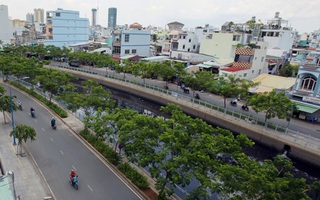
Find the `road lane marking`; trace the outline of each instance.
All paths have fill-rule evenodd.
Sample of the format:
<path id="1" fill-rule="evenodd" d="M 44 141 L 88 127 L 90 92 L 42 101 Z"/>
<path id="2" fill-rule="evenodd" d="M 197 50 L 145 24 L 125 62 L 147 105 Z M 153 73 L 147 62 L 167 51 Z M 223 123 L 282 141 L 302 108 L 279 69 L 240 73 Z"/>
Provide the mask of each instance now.
<path id="1" fill-rule="evenodd" d="M 61 149 L 60 152 L 63 156 L 64 154 L 62 150 Z"/>
<path id="2" fill-rule="evenodd" d="M 45 132 L 45 130 L 46 129 L 42 128 L 42 131 Z"/>
<path id="3" fill-rule="evenodd" d="M 55 141 L 51 138 L 49 139 L 53 142 Z"/>
<path id="4" fill-rule="evenodd" d="M 89 186 L 91 185 L 87 185 L 90 190 L 93 191 L 93 189 Z"/>
<path id="5" fill-rule="evenodd" d="M 72 168 L 76 171 L 77 170 L 72 164 Z"/>
<path id="6" fill-rule="evenodd" d="M 37 122 L 37 120 L 35 119 L 36 124 Z"/>

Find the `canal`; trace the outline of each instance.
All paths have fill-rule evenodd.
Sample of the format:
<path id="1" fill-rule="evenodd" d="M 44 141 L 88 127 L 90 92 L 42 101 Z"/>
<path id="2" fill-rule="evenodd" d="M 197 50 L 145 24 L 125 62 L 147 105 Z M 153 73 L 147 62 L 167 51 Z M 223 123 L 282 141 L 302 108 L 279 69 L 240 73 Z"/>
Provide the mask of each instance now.
<path id="1" fill-rule="evenodd" d="M 291 172 L 295 177 L 299 177 L 307 179 L 307 183 L 311 183 L 316 180 L 320 179 L 320 172 L 318 167 L 309 164 L 296 159 L 291 158 L 290 155 L 285 155 L 285 152 L 280 152 L 276 150 L 256 142 L 252 148 L 248 148 L 243 151 L 252 159 L 258 161 L 262 161 L 267 159 L 271 159 L 275 156 L 280 154 L 289 158 L 293 163 L 294 167 Z M 112 93 L 112 97 L 117 101 L 118 105 L 135 110 L 141 113 L 147 114 L 153 116 L 160 116 L 161 114 L 159 110 L 162 105 L 140 97 L 135 95 L 130 94 L 120 91 L 109 88 L 106 88 Z M 178 188 L 175 193 L 180 197 L 184 197 L 187 191 L 193 186 L 191 184 L 189 187 L 183 188 Z M 215 127 L 219 126 L 219 124 L 208 123 Z M 213 194 L 212 199 L 215 199 Z"/>

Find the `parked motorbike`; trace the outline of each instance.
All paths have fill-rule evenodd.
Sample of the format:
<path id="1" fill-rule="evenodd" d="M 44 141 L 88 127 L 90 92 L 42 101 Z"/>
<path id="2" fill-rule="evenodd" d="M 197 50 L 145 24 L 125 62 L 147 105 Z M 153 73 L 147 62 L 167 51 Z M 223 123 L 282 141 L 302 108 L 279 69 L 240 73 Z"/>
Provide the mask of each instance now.
<path id="1" fill-rule="evenodd" d="M 73 177 L 73 179 L 69 178 L 69 181 L 72 186 L 77 190 L 78 190 L 78 176 L 74 176 L 76 177 Z"/>
<path id="2" fill-rule="evenodd" d="M 249 111 L 249 107 L 246 105 L 242 105 L 241 109 L 242 107 L 242 110 Z"/>
<path id="3" fill-rule="evenodd" d="M 201 95 L 197 94 L 196 93 L 195 98 L 200 100 L 200 96 Z"/>

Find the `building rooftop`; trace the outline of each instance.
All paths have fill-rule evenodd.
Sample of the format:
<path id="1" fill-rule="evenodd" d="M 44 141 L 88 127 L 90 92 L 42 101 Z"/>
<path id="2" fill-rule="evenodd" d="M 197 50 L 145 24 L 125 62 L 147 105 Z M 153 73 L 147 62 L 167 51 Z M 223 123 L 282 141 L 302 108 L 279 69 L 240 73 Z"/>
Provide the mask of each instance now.
<path id="1" fill-rule="evenodd" d="M 260 85 L 255 88 L 251 89 L 251 92 L 258 93 L 270 92 L 274 89 L 283 90 L 287 90 L 289 89 L 295 84 L 296 78 L 288 77 L 284 77 L 268 74 L 262 74 L 252 80 L 255 83 L 260 82 Z"/>

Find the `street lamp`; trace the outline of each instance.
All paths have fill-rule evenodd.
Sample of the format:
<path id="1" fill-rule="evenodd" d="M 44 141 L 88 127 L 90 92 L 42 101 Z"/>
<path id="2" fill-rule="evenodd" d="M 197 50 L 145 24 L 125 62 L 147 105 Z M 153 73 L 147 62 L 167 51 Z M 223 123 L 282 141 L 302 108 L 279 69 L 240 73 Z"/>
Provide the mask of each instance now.
<path id="1" fill-rule="evenodd" d="M 12 95 L 11 88 L 11 84 L 10 87 L 10 107 L 12 122 L 12 128 L 14 131 L 14 125 L 15 127 L 14 123 L 14 119 L 13 106 Z M 13 136 L 13 145 L 16 145 L 16 138 L 14 133 Z"/>

